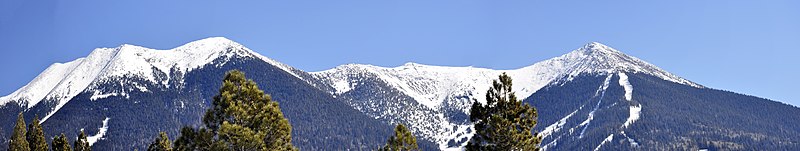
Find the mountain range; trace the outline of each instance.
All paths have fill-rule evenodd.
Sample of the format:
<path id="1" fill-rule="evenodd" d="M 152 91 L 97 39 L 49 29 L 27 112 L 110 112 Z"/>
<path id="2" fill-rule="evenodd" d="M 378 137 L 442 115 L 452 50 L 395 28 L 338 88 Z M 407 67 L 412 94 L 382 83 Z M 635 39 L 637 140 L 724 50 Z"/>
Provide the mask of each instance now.
<path id="1" fill-rule="evenodd" d="M 474 99 L 481 103 L 492 81 L 505 72 L 512 78 L 515 94 L 538 109 L 539 117 L 535 130 L 543 139 L 542 147 L 546 150 L 764 150 L 800 150 L 800 108 L 767 99 L 706 87 L 663 70 L 656 66 L 597 42 L 593 42 L 565 54 L 518 69 L 500 70 L 472 67 L 449 67 L 409 63 L 396 67 L 383 67 L 361 64 L 349 64 L 318 72 L 306 72 L 261 55 L 238 43 L 222 37 L 213 37 L 196 41 L 168 50 L 157 50 L 128 44 L 113 48 L 98 48 L 85 57 L 70 62 L 53 64 L 22 88 L 0 99 L 0 149 L 6 147 L 18 113 L 22 112 L 29 122 L 33 117 L 41 119 L 46 136 L 54 136 L 60 132 L 75 137 L 81 129 L 88 133 L 92 148 L 100 150 L 143 150 L 159 131 L 165 131 L 174 139 L 182 126 L 201 126 L 203 115 L 220 86 L 225 71 L 236 69 L 244 72 L 277 101 L 292 126 L 293 144 L 303 150 L 371 150 L 383 145 L 392 132 L 393 125 L 400 123 L 407 125 L 425 150 L 457 150 L 464 146 L 474 132 L 469 119 L 469 109 Z"/>

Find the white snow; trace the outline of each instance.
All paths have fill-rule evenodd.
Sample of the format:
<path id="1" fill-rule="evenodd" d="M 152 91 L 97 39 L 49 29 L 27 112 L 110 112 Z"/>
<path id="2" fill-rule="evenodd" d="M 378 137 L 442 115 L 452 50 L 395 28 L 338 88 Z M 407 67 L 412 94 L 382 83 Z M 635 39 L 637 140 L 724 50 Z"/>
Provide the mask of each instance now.
<path id="1" fill-rule="evenodd" d="M 330 93 L 335 97 L 342 93 L 351 91 L 358 86 L 359 80 L 378 80 L 387 84 L 391 87 L 412 98 L 419 103 L 431 110 L 437 111 L 442 109 L 444 104 L 457 108 L 468 114 L 472 98 L 483 103 L 486 91 L 494 79 L 503 72 L 507 73 L 514 81 L 513 90 L 519 99 L 524 99 L 547 85 L 563 84 L 582 74 L 614 75 L 613 73 L 622 72 L 651 75 L 665 80 L 696 87 L 702 86 L 674 75 L 637 58 L 626 55 L 614 49 L 599 43 L 593 42 L 566 54 L 517 69 L 507 70 L 496 70 L 484 68 L 468 67 L 447 67 L 409 63 L 396 67 L 382 67 L 370 65 L 354 64 L 343 65 L 332 69 L 310 73 L 331 89 Z M 394 114 L 391 110 L 404 110 L 402 109 L 384 109 L 385 113 L 378 115 L 370 115 L 376 118 L 410 118 Z M 412 124 L 409 126 L 426 131 L 433 132 L 441 130 L 431 130 L 427 128 L 437 128 L 429 125 L 442 125 L 431 123 L 417 123 L 421 125 Z M 433 137 L 437 140 L 449 140 L 441 137 L 452 137 L 446 134 L 431 134 L 423 133 L 423 135 L 433 135 L 424 137 Z M 558 123 L 549 125 L 544 134 L 548 134 L 559 129 Z M 375 108 L 375 106 L 360 106 L 356 104 L 352 104 L 356 109 Z M 453 99 L 467 95 L 470 99 Z M 419 115 L 433 118 L 440 115 Z M 626 98 L 630 98 L 632 93 L 631 86 L 630 93 L 626 94 Z M 591 115 L 584 125 L 589 123 L 592 119 Z M 453 133 L 448 130 L 442 133 Z M 606 91 L 598 89 L 598 93 Z M 436 142 L 440 144 L 446 144 L 446 142 Z"/>
<path id="2" fill-rule="evenodd" d="M 611 142 L 613 139 L 614 134 L 611 134 L 603 140 L 594 150 L 594 151 L 598 151 L 600 148 L 601 147 L 606 143 Z"/>
<path id="3" fill-rule="evenodd" d="M 599 43 L 593 42 L 566 54 L 517 69 L 507 70 L 499 70 L 471 67 L 449 67 L 426 65 L 411 63 L 396 67 L 381 67 L 369 65 L 350 64 L 319 72 L 314 72 L 310 74 L 332 89 L 330 93 L 334 96 L 351 91 L 359 86 L 360 80 L 378 80 L 386 83 L 394 89 L 412 98 L 420 104 L 432 111 L 440 111 L 444 104 L 468 113 L 472 99 L 484 102 L 485 92 L 497 76 L 504 72 L 514 79 L 513 89 L 519 99 L 524 99 L 547 85 L 562 84 L 581 74 L 608 74 L 619 72 L 620 78 L 626 73 L 651 75 L 669 81 L 702 88 L 702 86 L 669 73 L 653 65 Z M 127 81 L 118 81 L 118 77 L 133 77 L 142 79 L 152 84 L 169 88 L 171 83 L 182 83 L 183 74 L 207 65 L 222 66 L 235 55 L 258 58 L 302 79 L 301 71 L 261 55 L 237 43 L 221 37 L 214 37 L 196 41 L 168 50 L 158 50 L 126 44 L 115 48 L 96 48 L 88 57 L 62 64 L 54 64 L 29 83 L 8 96 L 0 97 L 0 105 L 16 101 L 30 108 L 42 100 L 56 101 L 56 107 L 41 120 L 45 121 L 78 93 L 95 91 L 102 83 L 119 83 L 125 85 Z M 455 137 L 463 137 L 470 134 L 452 135 L 457 131 L 462 131 L 464 126 L 447 122 L 441 113 L 414 112 L 414 119 L 436 119 L 410 125 L 415 132 L 423 132 L 423 138 L 434 138 L 440 145 Z M 120 96 L 131 90 L 150 91 L 140 83 L 128 83 L 134 86 L 123 90 L 104 90 L 92 96 L 93 100 L 113 96 Z M 375 118 L 395 118 L 402 109 L 386 110 L 383 114 L 371 115 Z M 631 107 L 631 123 L 637 119 L 641 110 L 641 105 Z M 626 99 L 631 101 L 632 87 L 626 87 Z M 556 123 L 547 127 L 556 132 L 561 127 Z M 368 110 L 369 106 L 353 106 L 361 111 Z M 178 76 L 157 77 L 160 73 Z M 621 82 L 628 82 L 621 79 L 620 84 L 626 86 Z M 303 79 L 313 85 L 308 79 Z M 218 60 L 222 62 L 212 62 Z"/>
<path id="4" fill-rule="evenodd" d="M 80 58 L 71 62 L 63 63 L 56 63 L 50 66 L 46 69 L 30 82 L 26 85 L 7 96 L 0 97 L 0 105 L 3 105 L 11 101 L 17 100 L 21 101 L 21 105 L 28 107 L 32 107 L 40 101 L 55 87 L 67 76 L 80 64 L 86 59 Z"/>
<path id="5" fill-rule="evenodd" d="M 479 101 L 484 101 L 485 90 L 491 85 L 491 81 L 505 71 L 514 81 L 514 89 L 519 98 L 523 98 L 529 96 L 541 88 L 552 83 L 563 83 L 582 73 L 612 73 L 616 71 L 623 71 L 649 74 L 666 80 L 697 87 L 701 86 L 671 74 L 641 60 L 624 54 L 607 46 L 594 42 L 579 49 L 558 57 L 539 62 L 533 65 L 513 70 L 495 70 L 483 68 L 467 67 L 450 67 L 426 65 L 414 63 L 407 63 L 402 66 L 391 68 L 357 64 L 344 65 L 328 70 L 310 73 L 332 87 L 336 93 L 346 92 L 352 89 L 350 79 L 354 77 L 369 75 L 385 82 L 424 105 L 432 109 L 437 109 L 446 98 L 466 92 Z"/>
<path id="6" fill-rule="evenodd" d="M 641 104 L 635 104 L 635 106 L 632 102 L 629 108 L 629 116 L 626 120 L 622 126 L 622 128 L 626 128 L 632 124 L 637 120 L 640 118 L 641 111 L 642 107 Z M 625 99 L 630 102 L 632 101 L 633 86 L 632 86 L 628 80 L 628 76 L 623 72 L 619 72 L 618 75 L 620 78 L 618 84 L 623 87 L 625 91 Z M 621 132 L 625 138 L 626 137 L 629 143 L 633 146 L 638 146 L 638 143 L 633 139 L 627 136 L 624 131 L 621 131 Z"/>
<path id="7" fill-rule="evenodd" d="M 492 81 L 504 72 L 514 79 L 514 83 L 513 88 L 518 98 L 523 98 L 529 96 L 539 89 L 547 85 L 551 80 L 556 79 L 556 76 L 533 76 L 536 75 L 546 75 L 547 70 L 538 70 L 542 67 L 534 66 L 517 70 L 495 70 L 483 68 L 469 67 L 449 67 L 425 65 L 414 63 L 407 63 L 402 66 L 390 68 L 367 65 L 350 64 L 337 67 L 333 69 L 317 72 L 310 72 L 316 77 L 320 79 L 325 83 L 330 85 L 334 90 L 334 94 L 340 94 L 352 90 L 355 80 L 349 80 L 366 77 L 373 77 L 385 82 L 396 89 L 413 98 L 419 103 L 424 105 L 429 108 L 437 110 L 444 101 L 457 95 L 461 95 L 468 94 L 481 103 L 485 100 L 485 92 L 491 85 Z"/>
<path id="8" fill-rule="evenodd" d="M 628 80 L 628 76 L 623 72 L 619 72 L 618 75 L 620 77 L 619 81 L 619 85 L 623 87 L 625 91 L 625 98 L 627 101 L 631 101 L 632 99 L 633 88 L 629 81 Z"/>
<path id="9" fill-rule="evenodd" d="M 91 101 L 94 101 L 100 99 L 116 96 L 123 96 L 127 98 L 129 98 L 128 94 L 123 92 L 120 93 L 114 92 L 102 94 L 101 93 L 99 90 L 94 90 L 93 94 L 90 98 Z"/>
<path id="10" fill-rule="evenodd" d="M 104 137 L 106 134 L 108 130 L 108 122 L 110 118 L 106 117 L 103 121 L 103 125 L 99 130 L 97 134 L 90 136 L 87 137 L 87 141 L 91 147 L 94 143 L 95 143 L 100 140 L 104 140 L 105 139 Z"/>
<path id="11" fill-rule="evenodd" d="M 623 125 L 623 127 L 627 128 L 629 126 L 635 122 L 635 121 L 639 119 L 641 111 L 641 105 L 637 105 L 635 106 L 630 106 L 629 111 L 630 116 L 628 117 L 626 121 Z"/>
<path id="12" fill-rule="evenodd" d="M 109 93 L 107 94 L 102 94 L 94 95 L 90 97 L 90 100 L 94 101 L 98 99 L 107 98 L 107 97 L 116 96 L 120 94 L 114 93 Z"/>
<path id="13" fill-rule="evenodd" d="M 184 74 L 188 72 L 210 64 L 217 59 L 222 59 L 223 62 L 214 65 L 219 66 L 223 65 L 231 58 L 236 55 L 244 57 L 253 57 L 264 61 L 274 65 L 291 74 L 298 77 L 295 69 L 283 64 L 263 56 L 247 48 L 242 45 L 222 37 L 212 37 L 188 43 L 184 45 L 168 50 L 159 50 L 126 44 L 116 48 L 120 50 L 113 60 L 109 63 L 104 71 L 103 77 L 98 80 L 105 81 L 112 79 L 109 78 L 129 76 L 142 78 L 151 82 L 167 85 L 170 80 L 181 82 L 180 79 L 169 79 L 158 80 L 155 76 L 156 73 L 173 73 Z"/>
<path id="14" fill-rule="evenodd" d="M 0 105 L 15 101 L 28 108 L 32 107 L 41 101 L 54 101 L 57 105 L 41 120 L 44 122 L 77 94 L 94 90 L 99 86 L 105 83 L 119 83 L 125 85 L 127 81 L 119 81 L 118 78 L 127 77 L 140 78 L 153 84 L 169 88 L 171 83 L 181 84 L 183 79 L 170 79 L 174 77 L 181 77 L 188 72 L 207 65 L 222 66 L 233 56 L 250 57 L 262 60 L 275 66 L 299 78 L 298 73 L 303 72 L 263 56 L 237 43 L 222 37 L 212 37 L 199 40 L 168 50 L 159 50 L 126 44 L 113 48 L 97 48 L 84 58 L 80 58 L 70 62 L 53 64 L 25 86 L 10 94 L 0 98 Z M 108 92 L 96 93 L 92 100 L 111 96 L 124 95 L 130 90 L 123 88 L 123 90 L 103 90 Z M 133 83 L 132 87 L 141 92 L 149 91 L 143 84 Z M 169 76 L 157 78 L 156 74 L 175 75 L 179 76 Z M 214 63 L 218 59 L 223 62 Z"/>
<path id="15" fill-rule="evenodd" d="M 147 87 L 140 85 L 137 83 L 134 85 L 140 92 L 148 92 L 149 90 L 148 91 Z"/>
<path id="16" fill-rule="evenodd" d="M 641 110 L 642 109 L 641 104 L 637 104 L 635 105 L 631 104 L 629 108 L 629 117 L 628 117 L 623 125 L 623 128 L 626 128 L 640 118 Z M 619 72 L 618 74 L 620 78 L 619 81 L 620 86 L 624 87 L 625 93 L 625 99 L 628 101 L 632 101 L 633 86 L 632 86 L 628 80 L 628 76 L 624 73 L 623 72 Z"/>
<path id="17" fill-rule="evenodd" d="M 339 94 L 345 93 L 349 91 L 354 87 L 351 87 L 351 83 L 346 81 L 347 80 L 341 80 L 339 81 L 335 81 L 333 85 L 336 91 L 336 92 L 334 93 Z"/>
<path id="18" fill-rule="evenodd" d="M 52 89 L 44 99 L 56 101 L 57 103 L 54 109 L 49 112 L 42 120 L 43 123 L 73 97 L 86 89 L 97 77 L 112 58 L 119 50 L 110 48 L 100 48 L 95 50 L 76 67 L 72 70 L 70 74 L 60 81 L 58 85 Z"/>

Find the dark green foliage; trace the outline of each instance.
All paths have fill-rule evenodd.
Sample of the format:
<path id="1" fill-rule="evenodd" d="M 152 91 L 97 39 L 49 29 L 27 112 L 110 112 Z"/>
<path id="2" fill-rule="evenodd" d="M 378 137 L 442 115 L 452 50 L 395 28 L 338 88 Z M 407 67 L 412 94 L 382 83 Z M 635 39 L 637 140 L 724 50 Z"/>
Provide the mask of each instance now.
<path id="1" fill-rule="evenodd" d="M 31 151 L 48 151 L 48 144 L 47 144 L 43 129 L 39 122 L 38 118 L 38 114 L 29 125 L 26 135 L 27 140 L 30 147 Z"/>
<path id="2" fill-rule="evenodd" d="M 170 142 L 171 142 L 166 133 L 167 132 L 160 132 L 159 136 L 148 146 L 148 151 L 173 151 L 172 146 Z"/>
<path id="3" fill-rule="evenodd" d="M 110 97 L 91 101 L 92 92 L 83 92 L 74 97 L 44 123 L 45 134 L 52 135 L 64 132 L 73 142 L 81 129 L 85 129 L 86 134 L 95 134 L 105 118 L 112 118 L 108 124 L 109 132 L 99 141 L 92 146 L 92 150 L 145 150 L 159 131 L 166 131 L 172 139 L 178 138 L 184 125 L 196 128 L 204 127 L 202 118 L 222 85 L 222 80 L 227 71 L 237 69 L 247 73 L 247 77 L 257 82 L 259 87 L 272 96 L 272 100 L 278 102 L 285 117 L 290 120 L 292 127 L 292 145 L 304 150 L 367 150 L 371 147 L 384 145 L 394 126 L 373 118 L 351 107 L 348 103 L 333 97 L 326 91 L 318 89 L 293 75 L 257 58 L 237 56 L 224 64 L 210 64 L 187 73 L 182 77 L 166 77 L 178 75 L 175 73 L 156 73 L 156 79 L 182 78 L 184 83 L 169 83 L 170 87 L 166 88 L 137 77 L 128 77 L 124 79 L 116 79 L 137 83 L 149 90 L 145 92 L 135 91 L 128 92 L 129 97 Z M 16 118 L 12 116 L 0 116 L 0 123 L 7 123 L 1 127 L 0 150 L 7 150 Z M 109 91 L 132 88 L 130 84 L 113 81 L 106 83 L 99 83 L 98 88 Z M 40 104 L 25 112 L 26 122 L 29 122 L 34 114 L 46 114 L 53 107 Z M 5 106 L 0 106 L 0 113 L 9 113 L 1 115 L 12 115 L 24 110 L 13 103 L 9 103 Z M 437 146 L 429 141 L 418 139 L 419 147 L 428 150 L 435 150 Z M 307 73 L 296 73 L 303 77 L 308 77 Z M 213 62 L 221 62 L 228 58 L 221 58 Z M 37 108 L 43 108 L 37 112 L 33 110 Z"/>
<path id="4" fill-rule="evenodd" d="M 532 134 L 532 130 L 536 123 L 537 114 L 535 109 L 526 103 L 524 104 L 517 98 L 512 90 L 512 81 L 510 77 L 503 73 L 498 80 L 494 80 L 492 87 L 486 92 L 486 104 L 482 104 L 475 100 L 470 111 L 470 120 L 474 122 L 476 133 L 470 140 L 466 147 L 469 150 L 523 150 L 530 151 L 539 150 L 539 145 L 541 141 L 540 137 Z"/>
<path id="5" fill-rule="evenodd" d="M 88 142 L 87 139 L 87 135 L 85 135 L 84 131 L 81 131 L 79 135 L 77 140 L 75 140 L 74 145 L 75 146 L 74 149 L 76 151 L 91 151 L 91 147 L 90 147 Z"/>
<path id="6" fill-rule="evenodd" d="M 404 125 L 400 124 L 398 124 L 394 130 L 395 134 L 389 138 L 386 145 L 382 148 L 379 150 L 384 151 L 415 151 L 419 150 L 419 148 L 417 144 L 416 139 L 412 134 Z"/>
<path id="7" fill-rule="evenodd" d="M 71 147 L 69 144 L 69 143 L 68 139 L 64 133 L 60 133 L 62 134 L 59 136 L 54 137 L 51 146 L 53 151 L 71 151 L 72 148 Z"/>
<path id="8" fill-rule="evenodd" d="M 176 146 L 181 150 L 207 149 L 216 150 L 297 150 L 291 143 L 291 126 L 281 111 L 277 102 L 271 100 L 270 96 L 266 94 L 251 80 L 246 79 L 243 72 L 234 70 L 227 73 L 218 94 L 214 98 L 211 108 L 207 111 L 203 120 L 207 129 L 196 130 L 184 128 Z M 197 143 L 189 140 L 199 140 Z M 215 136 L 208 136 L 212 134 Z"/>
<path id="9" fill-rule="evenodd" d="M 28 151 L 30 150 L 29 145 L 26 138 L 26 133 L 24 117 L 22 113 L 19 113 L 18 116 L 16 124 L 11 139 L 8 150 L 11 151 Z"/>
<path id="10" fill-rule="evenodd" d="M 185 127 L 181 129 L 181 134 L 175 141 L 174 150 L 179 151 L 205 150 L 211 150 L 214 143 L 213 139 L 214 135 L 212 132 L 205 128 L 201 128 L 198 130 L 189 127 Z"/>

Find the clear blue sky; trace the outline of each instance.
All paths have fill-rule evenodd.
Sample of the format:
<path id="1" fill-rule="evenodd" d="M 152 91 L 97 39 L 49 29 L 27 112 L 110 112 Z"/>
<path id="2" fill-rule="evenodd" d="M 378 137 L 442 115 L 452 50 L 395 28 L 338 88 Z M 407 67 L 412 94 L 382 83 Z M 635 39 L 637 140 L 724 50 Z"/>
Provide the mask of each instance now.
<path id="1" fill-rule="evenodd" d="M 3 73 L 0 79 L 0 95 L 6 95 L 27 83 L 52 63 L 70 61 L 87 55 L 96 47 L 114 47 L 126 43 L 161 49 L 167 49 L 195 40 L 213 36 L 225 36 L 269 57 L 306 71 L 318 71 L 349 63 L 359 63 L 383 66 L 397 66 L 407 62 L 452 66 L 473 66 L 500 69 L 514 69 L 566 53 L 591 41 L 598 41 L 654 64 L 680 76 L 713 88 L 728 90 L 800 105 L 800 57 L 800 0 L 750 0 L 689 0 L 654 2 L 609 0 L 605 1 L 474 1 L 468 0 L 422 1 L 257 1 L 238 3 L 227 1 L 142 1 L 108 1 L 2 0 L 0 4 L 0 69 Z"/>

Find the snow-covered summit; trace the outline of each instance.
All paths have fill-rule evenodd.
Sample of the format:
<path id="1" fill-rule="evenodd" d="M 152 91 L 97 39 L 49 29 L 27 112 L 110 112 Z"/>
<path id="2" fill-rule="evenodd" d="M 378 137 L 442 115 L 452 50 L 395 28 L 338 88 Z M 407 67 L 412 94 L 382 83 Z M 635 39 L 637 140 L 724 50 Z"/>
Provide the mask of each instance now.
<path id="1" fill-rule="evenodd" d="M 265 57 L 247 48 L 240 44 L 223 37 L 212 37 L 188 43 L 173 49 L 167 50 L 158 50 L 132 45 L 123 45 L 117 48 L 119 52 L 108 65 L 103 77 L 134 76 L 139 76 L 147 80 L 164 84 L 173 79 L 165 79 L 161 81 L 157 81 L 153 75 L 155 71 L 168 74 L 173 73 L 183 74 L 209 64 L 218 59 L 222 59 L 222 61 L 214 65 L 222 65 L 229 59 L 234 56 L 245 57 L 252 57 L 261 59 L 282 69 L 290 73 L 294 74 L 294 69 L 286 65 Z"/>
<path id="2" fill-rule="evenodd" d="M 537 63 L 532 66 L 536 66 L 540 64 L 558 66 L 561 64 L 565 65 L 562 69 L 566 69 L 564 74 L 569 75 L 569 79 L 581 73 L 608 73 L 623 72 L 642 73 L 647 74 L 661 78 L 665 80 L 696 87 L 702 87 L 702 86 L 665 71 L 656 66 L 632 56 L 627 55 L 613 48 L 597 42 L 591 42 L 578 49 L 564 55 Z"/>
<path id="3" fill-rule="evenodd" d="M 359 78 L 372 77 L 380 79 L 411 97 L 415 98 L 420 103 L 434 109 L 438 107 L 446 98 L 451 98 L 455 95 L 461 95 L 465 92 L 482 102 L 484 92 L 498 75 L 505 72 L 515 80 L 514 88 L 518 96 L 526 97 L 548 84 L 569 81 L 575 76 L 584 73 L 592 73 L 607 74 L 621 72 L 646 73 L 666 80 L 697 87 L 701 86 L 662 70 L 660 68 L 597 42 L 591 42 L 580 48 L 561 56 L 539 62 L 523 68 L 511 70 L 496 70 L 484 68 L 468 67 L 450 67 L 426 65 L 410 62 L 398 67 L 382 67 L 370 65 L 354 64 L 343 65 L 332 69 L 311 73 L 335 89 L 334 94 L 339 94 L 347 92 L 357 85 Z"/>
<path id="4" fill-rule="evenodd" d="M 87 57 L 77 59 L 67 63 L 57 63 L 52 65 L 25 86 L 11 94 L 0 98 L 0 105 L 4 105 L 9 102 L 15 101 L 21 105 L 29 108 L 44 100 L 56 101 L 56 106 L 42 121 L 46 119 L 73 97 L 82 92 L 94 91 L 95 95 L 106 95 L 113 92 L 102 92 L 95 89 L 102 84 L 111 82 L 124 83 L 138 87 L 145 84 L 128 81 L 119 81 L 125 78 L 138 78 L 155 85 L 169 88 L 171 83 L 182 83 L 181 77 L 188 72 L 209 65 L 218 66 L 223 65 L 233 57 L 249 57 L 262 60 L 297 76 L 298 70 L 269 58 L 263 56 L 233 41 L 223 37 L 212 37 L 191 42 L 169 50 L 158 50 L 129 44 L 125 44 L 112 48 L 98 48 L 92 51 Z M 139 88 L 139 91 L 147 91 L 147 88 Z M 115 93 L 125 94 L 114 89 Z"/>
<path id="5" fill-rule="evenodd" d="M 460 111 L 468 115 L 472 99 L 482 102 L 485 100 L 485 94 L 494 79 L 503 73 L 507 73 L 514 80 L 513 89 L 518 98 L 526 98 L 545 86 L 565 83 L 582 74 L 604 75 L 608 77 L 615 74 L 630 73 L 640 73 L 647 74 L 677 83 L 698 87 L 702 86 L 669 73 L 653 65 L 597 42 L 593 42 L 563 55 L 542 61 L 522 68 L 510 70 L 496 70 L 484 68 L 468 67 L 451 67 L 427 65 L 410 62 L 396 67 L 384 67 L 362 64 L 352 64 L 342 65 L 328 70 L 311 73 L 315 78 L 332 89 L 330 93 L 336 97 L 356 89 L 366 82 L 378 81 L 387 85 L 414 99 L 418 103 L 433 111 Z M 470 126 L 455 123 L 439 117 L 445 117 L 444 113 L 440 112 L 417 115 L 427 117 L 384 117 L 388 116 L 400 116 L 391 112 L 408 109 L 386 106 L 385 112 L 372 115 L 376 118 L 399 119 L 413 118 L 418 119 L 434 119 L 429 121 L 407 123 L 414 131 L 423 138 L 430 139 L 440 144 L 447 144 L 449 140 L 459 140 L 470 135 L 464 128 Z M 361 106 L 357 103 L 353 104 L 357 109 L 368 108 L 374 108 L 374 102 L 359 103 L 369 106 Z M 410 113 L 414 111 L 404 111 Z"/>

